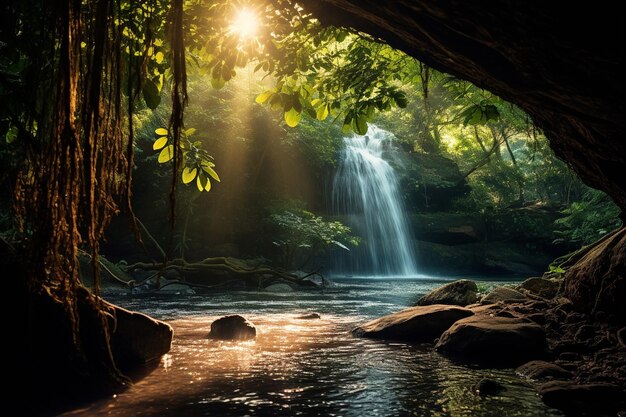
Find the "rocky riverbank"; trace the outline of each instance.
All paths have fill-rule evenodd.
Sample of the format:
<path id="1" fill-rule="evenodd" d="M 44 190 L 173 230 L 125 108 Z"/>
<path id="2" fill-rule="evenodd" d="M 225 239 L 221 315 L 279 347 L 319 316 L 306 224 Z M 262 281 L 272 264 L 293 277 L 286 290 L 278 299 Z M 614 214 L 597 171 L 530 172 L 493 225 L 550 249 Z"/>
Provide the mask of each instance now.
<path id="1" fill-rule="evenodd" d="M 477 285 L 467 280 L 450 283 L 431 292 L 418 301 L 418 306 L 363 324 L 353 331 L 356 336 L 431 343 L 436 350 L 458 362 L 486 368 L 495 367 L 517 367 L 517 373 L 527 378 L 536 389 L 546 404 L 569 413 L 585 415 L 626 415 L 626 327 L 612 316 L 600 311 L 590 315 L 575 311 L 572 301 L 558 294 L 562 283 L 558 279 L 531 278 L 515 287 L 496 287 L 486 295 L 477 294 Z"/>

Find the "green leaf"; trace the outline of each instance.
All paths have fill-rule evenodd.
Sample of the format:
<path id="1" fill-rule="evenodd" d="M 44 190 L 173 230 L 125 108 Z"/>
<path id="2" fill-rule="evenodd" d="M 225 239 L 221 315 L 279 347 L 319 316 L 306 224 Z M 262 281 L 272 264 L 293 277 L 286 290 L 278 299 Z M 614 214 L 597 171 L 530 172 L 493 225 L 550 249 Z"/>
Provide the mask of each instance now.
<path id="1" fill-rule="evenodd" d="M 355 120 L 355 131 L 360 135 L 364 135 L 366 134 L 368 129 L 367 120 L 367 115 L 361 113 L 359 114 L 358 114 Z"/>
<path id="2" fill-rule="evenodd" d="M 169 133 L 167 129 L 161 128 L 159 128 L 155 130 L 155 133 L 160 136 L 165 136 Z"/>
<path id="3" fill-rule="evenodd" d="M 339 43 L 343 42 L 346 38 L 347 34 L 348 33 L 342 30 L 339 30 L 337 34 L 336 32 L 335 38 L 338 43 Z"/>
<path id="4" fill-rule="evenodd" d="M 203 165 L 203 170 L 208 173 L 211 177 L 215 179 L 216 181 L 221 182 L 221 181 L 217 173 L 212 167 L 205 165 Z"/>
<path id="5" fill-rule="evenodd" d="M 217 78 L 212 78 L 211 80 L 211 84 L 214 89 L 218 89 L 218 90 L 224 87 L 225 83 L 225 80 L 221 77 Z"/>
<path id="6" fill-rule="evenodd" d="M 17 127 L 13 126 L 11 126 L 6 133 L 5 138 L 7 144 L 11 144 L 12 143 L 16 140 L 18 135 L 18 131 Z"/>
<path id="7" fill-rule="evenodd" d="M 549 267 L 550 272 L 557 273 L 561 274 L 566 272 L 561 266 L 552 264 Z"/>
<path id="8" fill-rule="evenodd" d="M 189 183 L 195 179 L 198 171 L 196 167 L 192 168 L 186 167 L 183 169 L 182 176 L 182 180 L 184 184 L 188 184 Z"/>
<path id="9" fill-rule="evenodd" d="M 161 150 L 158 157 L 158 162 L 161 163 L 165 163 L 169 161 L 173 158 L 174 154 L 174 149 L 173 145 L 170 145 Z"/>
<path id="10" fill-rule="evenodd" d="M 282 100 L 282 96 L 279 94 L 274 94 L 269 101 L 271 106 L 272 110 L 278 110 L 282 108 L 283 107 Z"/>
<path id="11" fill-rule="evenodd" d="M 184 133 L 186 136 L 190 136 L 194 134 L 196 132 L 196 128 L 190 128 L 186 130 L 185 129 Z"/>
<path id="12" fill-rule="evenodd" d="M 152 111 L 157 108 L 161 101 L 161 99 L 157 85 L 150 79 L 146 79 L 142 88 L 143 97 L 146 104 Z"/>
<path id="13" fill-rule="evenodd" d="M 272 96 L 274 93 L 274 92 L 269 90 L 260 94 L 255 98 L 255 102 L 259 104 L 263 104 L 267 102 Z"/>
<path id="14" fill-rule="evenodd" d="M 325 120 L 328 117 L 329 113 L 329 109 L 327 105 L 323 105 L 318 109 L 316 114 L 316 118 L 321 121 Z"/>
<path id="15" fill-rule="evenodd" d="M 154 142 L 153 146 L 153 150 L 158 150 L 162 149 L 166 145 L 168 141 L 168 137 L 164 136 L 159 138 Z"/>
<path id="16" fill-rule="evenodd" d="M 302 105 L 299 98 L 299 94 L 294 94 L 292 97 L 292 104 L 294 109 L 295 107 L 296 111 L 301 112 L 302 110 Z"/>
<path id="17" fill-rule="evenodd" d="M 285 113 L 284 117 L 286 122 L 288 126 L 292 127 L 296 127 L 299 123 L 301 119 L 301 112 L 298 111 L 294 108 L 292 108 L 286 112 Z"/>
<path id="18" fill-rule="evenodd" d="M 399 108 L 406 108 L 408 103 L 407 100 L 406 95 L 402 92 L 398 92 L 398 93 L 394 98 L 394 100 Z"/>
<path id="19" fill-rule="evenodd" d="M 211 187 L 211 184 L 210 179 L 206 177 L 207 176 L 202 173 L 200 173 L 197 177 L 196 182 L 197 188 L 201 191 L 210 191 Z"/>
<path id="20" fill-rule="evenodd" d="M 496 106 L 494 105 L 486 105 L 484 108 L 484 113 L 486 117 L 487 121 L 492 120 L 497 120 L 500 118 L 500 114 Z"/>

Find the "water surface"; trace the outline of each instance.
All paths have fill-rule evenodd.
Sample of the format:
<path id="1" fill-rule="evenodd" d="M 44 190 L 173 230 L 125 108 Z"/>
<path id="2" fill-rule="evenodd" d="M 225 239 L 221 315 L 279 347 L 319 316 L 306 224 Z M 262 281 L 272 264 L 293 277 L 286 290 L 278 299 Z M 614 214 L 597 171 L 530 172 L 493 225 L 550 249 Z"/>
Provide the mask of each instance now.
<path id="1" fill-rule="evenodd" d="M 458 366 L 432 351 L 432 346 L 385 342 L 351 337 L 349 330 L 361 322 L 395 311 L 412 303 L 420 295 L 440 284 L 440 280 L 404 280 L 344 280 L 323 292 L 297 292 L 286 294 L 255 292 L 235 292 L 207 295 L 133 298 L 117 297 L 114 301 L 129 308 L 139 310 L 168 321 L 175 329 L 174 343 L 171 351 L 152 372 L 126 392 L 67 414 L 81 416 L 440 416 L 558 416 L 563 415 L 545 406 L 530 387 L 510 370 L 478 370 Z M 213 341 L 206 338 L 211 322 L 218 317 L 233 313 L 243 314 L 257 325 L 258 335 L 256 341 L 238 342 Z M 486 398 L 477 397 L 472 388 L 483 377 L 495 378 L 508 387 L 502 395 Z M 297 315 L 314 311 L 322 315 L 322 320 L 297 320 Z"/>

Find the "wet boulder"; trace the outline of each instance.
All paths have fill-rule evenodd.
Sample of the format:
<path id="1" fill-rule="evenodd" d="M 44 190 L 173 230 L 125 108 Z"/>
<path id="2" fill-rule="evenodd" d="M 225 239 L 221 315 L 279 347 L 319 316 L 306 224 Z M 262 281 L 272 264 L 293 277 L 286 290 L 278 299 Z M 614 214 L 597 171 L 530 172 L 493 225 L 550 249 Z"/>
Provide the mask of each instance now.
<path id="1" fill-rule="evenodd" d="M 500 302 L 521 301 L 526 299 L 526 296 L 522 293 L 512 288 L 508 287 L 501 286 L 495 288 L 484 297 L 481 301 L 484 304 L 490 304 Z"/>
<path id="2" fill-rule="evenodd" d="M 211 330 L 207 337 L 211 339 L 230 340 L 246 340 L 256 338 L 256 329 L 254 325 L 245 318 L 239 315 L 230 315 L 219 318 L 211 324 Z"/>
<path id="3" fill-rule="evenodd" d="M 484 366 L 496 366 L 507 367 L 516 366 L 531 359 L 536 359 L 542 356 L 546 348 L 546 337 L 543 328 L 527 320 L 513 317 L 502 317 L 486 315 L 477 315 L 457 321 L 440 338 L 436 346 L 437 350 L 461 362 L 478 364 Z"/>
<path id="4" fill-rule="evenodd" d="M 477 301 L 477 296 L 478 288 L 475 282 L 467 279 L 462 279 L 444 285 L 432 291 L 418 300 L 417 305 L 422 306 L 438 304 L 465 306 L 473 304 Z"/>
<path id="5" fill-rule="evenodd" d="M 406 309 L 363 324 L 352 331 L 353 335 L 361 337 L 419 342 L 431 342 L 438 337 L 454 323 L 459 320 L 475 314 L 468 309 L 454 306 L 440 305 L 431 306 L 419 306 Z"/>
<path id="6" fill-rule="evenodd" d="M 532 294 L 543 298 L 550 299 L 556 297 L 560 284 L 558 280 L 542 278 L 538 277 L 533 277 L 525 280 L 518 286 L 518 290 L 522 291 L 526 291 Z"/>
<path id="7" fill-rule="evenodd" d="M 112 304 L 106 303 L 108 310 L 114 318 L 113 325 L 111 326 L 110 343 L 113 356 L 117 365 L 125 368 L 147 363 L 158 359 L 170 350 L 173 334 L 173 330 L 171 326 L 161 321 L 153 319 L 144 314 L 130 311 Z"/>
<path id="8" fill-rule="evenodd" d="M 516 373 L 527 378 L 538 381 L 543 381 L 557 379 L 569 379 L 573 378 L 574 374 L 558 365 L 540 360 L 533 360 L 517 368 Z"/>
<path id="9" fill-rule="evenodd" d="M 289 284 L 283 281 L 276 281 L 265 287 L 264 290 L 265 292 L 284 293 L 288 292 L 292 292 L 294 291 L 293 287 Z"/>

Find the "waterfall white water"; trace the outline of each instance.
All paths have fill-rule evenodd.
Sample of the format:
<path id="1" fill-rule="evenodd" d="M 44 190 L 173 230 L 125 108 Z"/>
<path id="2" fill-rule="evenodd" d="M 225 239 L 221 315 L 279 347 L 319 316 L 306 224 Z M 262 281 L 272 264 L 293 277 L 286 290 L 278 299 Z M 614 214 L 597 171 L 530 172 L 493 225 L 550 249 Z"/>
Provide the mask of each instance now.
<path id="1" fill-rule="evenodd" d="M 393 168 L 382 157 L 385 146 L 389 145 L 392 134 L 373 125 L 369 125 L 368 133 L 365 137 L 356 135 L 345 139 L 345 147 L 340 164 L 333 181 L 332 200 L 333 210 L 362 240 L 360 245 L 349 253 L 337 254 L 332 272 L 337 275 L 360 276 L 414 276 L 418 275 L 414 257 L 414 247 L 407 217 L 398 188 L 398 180 Z"/>

